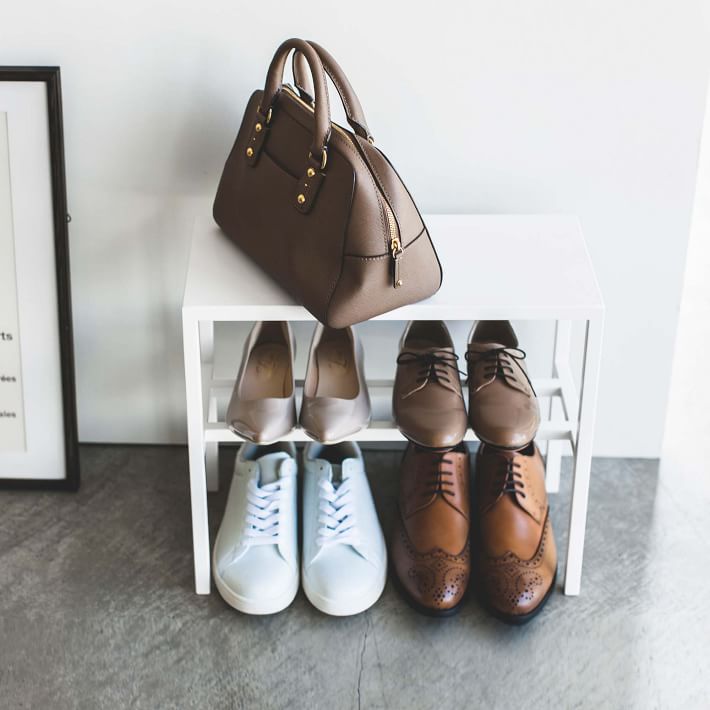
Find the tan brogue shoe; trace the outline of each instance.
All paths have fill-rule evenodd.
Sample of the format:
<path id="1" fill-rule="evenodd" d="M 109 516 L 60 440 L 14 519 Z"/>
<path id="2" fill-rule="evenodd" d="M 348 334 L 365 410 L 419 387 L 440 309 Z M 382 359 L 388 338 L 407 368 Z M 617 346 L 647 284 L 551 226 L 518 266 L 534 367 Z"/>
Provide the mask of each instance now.
<path id="1" fill-rule="evenodd" d="M 557 561 L 555 541 L 549 517 L 549 506 L 545 487 L 544 464 L 537 446 L 533 442 L 520 452 L 501 450 L 481 443 L 476 459 L 475 482 L 476 539 L 477 543 L 476 574 L 484 604 L 494 615 L 509 623 L 522 624 L 533 618 L 542 608 L 554 588 Z"/>
<path id="2" fill-rule="evenodd" d="M 410 443 L 406 451 L 400 468 L 399 513 L 391 548 L 391 558 L 397 580 L 407 600 L 418 610 L 429 615 L 444 616 L 456 613 L 467 589 L 470 571 L 469 512 L 469 456 L 467 448 L 462 444 L 445 453 L 420 448 Z"/>

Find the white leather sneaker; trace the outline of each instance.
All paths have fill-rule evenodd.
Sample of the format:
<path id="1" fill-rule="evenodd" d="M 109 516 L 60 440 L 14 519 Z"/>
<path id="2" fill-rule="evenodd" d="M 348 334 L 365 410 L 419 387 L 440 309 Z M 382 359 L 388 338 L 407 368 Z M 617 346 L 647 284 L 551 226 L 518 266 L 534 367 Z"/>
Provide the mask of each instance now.
<path id="1" fill-rule="evenodd" d="M 383 591 L 386 580 L 386 546 L 365 472 L 362 454 L 355 442 L 343 442 L 330 447 L 316 442 L 307 444 L 304 451 L 304 476 L 302 584 L 307 597 L 316 608 L 327 614 L 342 616 L 360 613 L 375 603 Z"/>
<path id="2" fill-rule="evenodd" d="M 297 467 L 295 446 L 291 443 L 282 443 L 266 446 L 244 443 L 239 450 L 235 463 L 233 478 L 223 519 L 219 529 L 213 552 L 213 574 L 218 591 L 227 603 L 240 611 L 250 614 L 271 614 L 284 610 L 293 600 L 299 587 L 299 567 L 297 533 Z"/>

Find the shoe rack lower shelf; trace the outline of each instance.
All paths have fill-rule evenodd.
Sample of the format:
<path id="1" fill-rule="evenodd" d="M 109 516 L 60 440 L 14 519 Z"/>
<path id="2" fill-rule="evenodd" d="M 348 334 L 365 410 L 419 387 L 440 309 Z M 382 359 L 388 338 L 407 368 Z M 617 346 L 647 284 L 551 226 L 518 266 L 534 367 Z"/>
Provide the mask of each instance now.
<path id="1" fill-rule="evenodd" d="M 221 443 L 236 443 L 244 440 L 227 427 L 224 416 L 235 382 L 227 379 L 214 379 L 211 374 L 212 366 L 206 363 L 203 367 L 203 389 L 206 399 L 204 410 L 207 414 L 207 420 L 204 425 L 204 442 Z M 368 387 L 372 405 L 373 417 L 369 426 L 348 438 L 360 442 L 394 442 L 406 440 L 394 423 L 391 412 L 393 380 L 368 380 Z M 576 437 L 576 423 L 567 418 L 552 421 L 542 420 L 536 439 L 540 441 L 557 440 L 568 441 L 573 447 Z M 533 385 L 538 396 L 542 398 L 560 397 L 565 411 L 575 411 L 574 406 L 569 400 L 575 395 L 564 386 L 563 377 L 533 380 Z M 302 442 L 311 440 L 302 429 L 298 428 L 282 439 L 287 441 Z M 304 380 L 297 380 L 297 410 L 300 411 L 301 396 Z M 475 434 L 469 428 L 465 437 L 465 441 L 477 441 Z"/>

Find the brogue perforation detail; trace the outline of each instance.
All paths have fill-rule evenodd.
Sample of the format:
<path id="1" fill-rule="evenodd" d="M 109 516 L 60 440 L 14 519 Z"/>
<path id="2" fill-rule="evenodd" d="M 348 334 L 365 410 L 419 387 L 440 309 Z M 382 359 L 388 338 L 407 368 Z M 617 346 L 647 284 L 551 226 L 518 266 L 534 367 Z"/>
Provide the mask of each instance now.
<path id="1" fill-rule="evenodd" d="M 483 581 L 489 599 L 495 600 L 495 605 L 503 611 L 513 614 L 518 612 L 524 605 L 533 602 L 544 594 L 544 578 L 537 570 L 542 563 L 551 530 L 551 523 L 547 517 L 540 543 L 534 556 L 528 560 L 523 560 L 510 551 L 497 558 L 489 558 L 483 561 L 483 565 L 486 569 Z"/>
<path id="2" fill-rule="evenodd" d="M 434 606 L 438 608 L 443 608 L 449 605 L 451 600 L 460 598 L 467 588 L 469 577 L 470 543 L 468 542 L 460 554 L 452 555 L 440 549 L 436 549 L 425 553 L 418 552 L 413 546 L 404 530 L 400 530 L 400 540 L 404 547 L 411 562 L 407 575 L 421 595 L 429 597 Z"/>

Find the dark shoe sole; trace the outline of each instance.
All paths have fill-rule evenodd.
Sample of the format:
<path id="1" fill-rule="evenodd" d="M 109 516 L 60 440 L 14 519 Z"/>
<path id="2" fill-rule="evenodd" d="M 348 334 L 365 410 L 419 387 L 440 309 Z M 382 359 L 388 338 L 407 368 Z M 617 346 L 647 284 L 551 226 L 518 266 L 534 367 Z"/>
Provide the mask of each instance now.
<path id="1" fill-rule="evenodd" d="M 506 447 L 487 440 L 483 438 L 474 431 L 474 433 L 478 439 L 480 443 L 484 444 L 493 448 L 505 451 L 520 451 L 524 449 L 530 445 L 535 440 L 534 438 L 529 441 L 525 444 L 520 446 Z"/>
<path id="2" fill-rule="evenodd" d="M 543 598 L 535 609 L 525 614 L 515 615 L 517 614 L 507 614 L 498 610 L 486 601 L 481 591 L 480 600 L 487 612 L 499 620 L 507 624 L 514 626 L 522 626 L 528 623 L 538 615 L 543 609 L 555 588 L 557 576 L 557 571 L 556 569 L 551 585 Z"/>
<path id="3" fill-rule="evenodd" d="M 418 448 L 433 452 L 442 453 L 448 452 L 460 445 L 465 440 L 465 431 L 463 437 L 457 443 L 441 447 L 437 447 L 424 444 L 413 438 L 402 428 L 396 425 L 399 432 L 403 435 L 406 440 Z"/>

